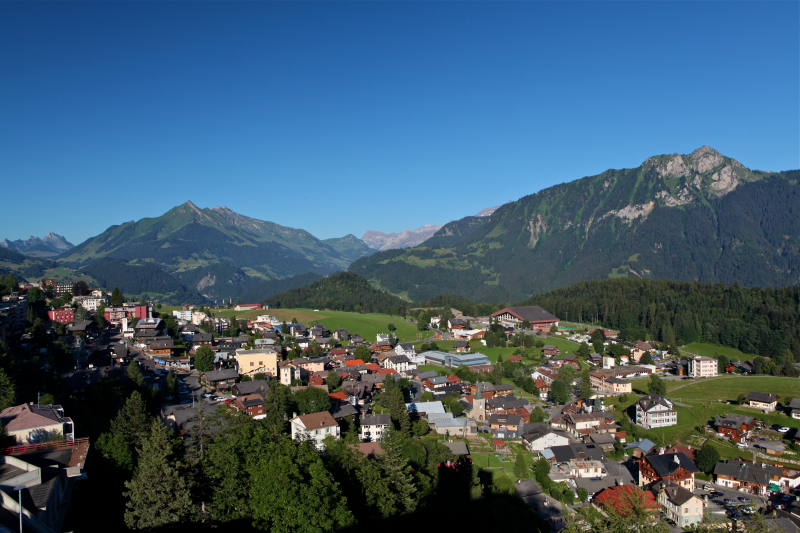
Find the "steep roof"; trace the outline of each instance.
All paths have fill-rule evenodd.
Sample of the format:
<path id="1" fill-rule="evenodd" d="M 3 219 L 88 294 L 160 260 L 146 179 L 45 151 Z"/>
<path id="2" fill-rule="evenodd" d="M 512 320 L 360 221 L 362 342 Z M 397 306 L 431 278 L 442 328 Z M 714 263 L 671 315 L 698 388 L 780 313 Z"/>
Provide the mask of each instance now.
<path id="1" fill-rule="evenodd" d="M 648 411 L 658 405 L 666 406 L 668 409 L 672 409 L 672 403 L 668 400 L 661 396 L 653 394 L 649 394 L 641 398 L 636 404 L 644 411 Z"/>
<path id="2" fill-rule="evenodd" d="M 754 423 L 754 418 L 749 416 L 738 414 L 730 414 L 725 417 L 717 416 L 714 423 L 715 426 L 733 429 L 737 429 L 744 425 L 748 426 Z"/>
<path id="3" fill-rule="evenodd" d="M 754 401 L 764 403 L 770 403 L 775 402 L 778 396 L 774 394 L 764 392 L 754 391 L 750 391 L 746 398 L 749 401 Z"/>
<path id="4" fill-rule="evenodd" d="M 668 480 L 668 481 L 654 485 L 653 488 L 659 490 L 658 494 L 662 490 L 664 491 L 667 498 L 670 502 L 678 506 L 681 506 L 695 497 L 690 491 L 673 482 Z"/>
<path id="5" fill-rule="evenodd" d="M 388 425 L 391 421 L 391 416 L 388 414 L 370 414 L 362 416 L 359 424 L 360 426 L 377 425 Z"/>
<path id="6" fill-rule="evenodd" d="M 682 466 L 688 473 L 699 473 L 700 471 L 694 463 L 693 463 L 683 452 L 669 454 L 644 456 L 643 460 L 649 463 L 659 477 L 668 477 Z"/>
<path id="7" fill-rule="evenodd" d="M 56 410 L 61 406 L 45 405 L 38 405 L 30 403 L 26 403 L 20 405 L 7 408 L 0 412 L 0 422 L 7 431 L 17 431 L 41 427 L 51 426 L 62 422 L 62 418 Z"/>
<path id="8" fill-rule="evenodd" d="M 553 315 L 539 306 L 523 306 L 521 307 L 508 307 L 496 312 L 491 315 L 492 317 L 499 316 L 508 312 L 520 320 L 527 320 L 530 322 L 556 322 L 560 320 L 557 317 Z"/>
<path id="9" fill-rule="evenodd" d="M 332 415 L 326 411 L 304 415 L 297 417 L 306 429 L 316 429 L 328 427 L 335 427 L 337 424 Z"/>

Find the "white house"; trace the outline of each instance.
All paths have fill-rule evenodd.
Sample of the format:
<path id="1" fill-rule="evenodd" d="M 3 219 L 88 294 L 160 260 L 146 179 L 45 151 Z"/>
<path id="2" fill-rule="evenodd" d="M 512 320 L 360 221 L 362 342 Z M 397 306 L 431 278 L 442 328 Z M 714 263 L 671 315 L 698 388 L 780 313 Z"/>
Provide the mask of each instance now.
<path id="1" fill-rule="evenodd" d="M 714 377 L 718 375 L 718 366 L 719 364 L 717 360 L 709 357 L 699 356 L 693 356 L 688 359 L 688 375 L 694 377 Z"/>
<path id="2" fill-rule="evenodd" d="M 306 440 L 310 441 L 320 450 L 324 450 L 325 446 L 323 440 L 327 437 L 331 436 L 338 440 L 340 437 L 340 428 L 331 414 L 326 411 L 294 417 L 290 420 L 292 440 Z"/>
<path id="3" fill-rule="evenodd" d="M 670 481 L 669 481 L 654 484 L 653 491 L 657 491 L 657 502 L 663 506 L 666 517 L 674 521 L 679 528 L 686 528 L 692 524 L 702 522 L 704 511 L 704 503 L 696 496 L 691 492 L 683 487 Z"/>
<path id="4" fill-rule="evenodd" d="M 417 353 L 413 344 L 409 343 L 401 343 L 394 347 L 395 354 L 407 357 L 412 364 L 418 365 L 425 364 L 425 357 L 421 354 Z"/>
<path id="5" fill-rule="evenodd" d="M 410 362 L 406 356 L 398 355 L 387 357 L 383 362 L 383 367 L 389 369 L 393 369 L 399 373 L 405 373 L 411 370 L 416 369 L 417 365 Z"/>
<path id="6" fill-rule="evenodd" d="M 569 444 L 569 439 L 563 434 L 555 431 L 545 425 L 541 425 L 526 432 L 522 435 L 523 441 L 527 448 L 531 451 L 536 452 L 540 452 L 546 449 L 556 446 L 564 446 Z"/>
<path id="7" fill-rule="evenodd" d="M 654 394 L 650 394 L 640 399 L 636 404 L 636 424 L 647 429 L 677 425 L 677 413 L 673 408 L 672 402 L 663 397 Z"/>
<path id="8" fill-rule="evenodd" d="M 391 422 L 391 418 L 389 414 L 370 414 L 361 416 L 360 425 L 360 431 L 362 439 L 366 442 L 380 442 L 383 433 L 388 427 Z"/>

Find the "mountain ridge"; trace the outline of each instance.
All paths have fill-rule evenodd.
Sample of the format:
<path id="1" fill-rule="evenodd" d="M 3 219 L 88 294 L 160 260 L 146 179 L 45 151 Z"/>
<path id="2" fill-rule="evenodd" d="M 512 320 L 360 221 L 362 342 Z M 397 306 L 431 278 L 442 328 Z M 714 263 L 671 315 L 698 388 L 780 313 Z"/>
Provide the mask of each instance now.
<path id="1" fill-rule="evenodd" d="M 53 232 L 49 232 L 42 238 L 32 236 L 28 239 L 11 241 L 4 239 L 0 242 L 0 247 L 23 253 L 30 250 L 31 251 L 50 252 L 61 253 L 70 249 L 75 246 L 64 237 Z"/>
<path id="2" fill-rule="evenodd" d="M 800 198 L 798 194 L 798 171 L 773 172 L 755 171 L 705 145 L 688 155 L 672 154 L 649 157 L 636 169 L 611 169 L 567 183 L 555 185 L 502 206 L 486 218 L 468 217 L 446 225 L 427 241 L 411 249 L 384 251 L 356 261 L 349 269 L 396 293 L 407 291 L 410 299 L 425 299 L 447 292 L 483 301 L 511 301 L 587 279 L 628 276 L 772 285 L 796 285 L 800 279 Z"/>

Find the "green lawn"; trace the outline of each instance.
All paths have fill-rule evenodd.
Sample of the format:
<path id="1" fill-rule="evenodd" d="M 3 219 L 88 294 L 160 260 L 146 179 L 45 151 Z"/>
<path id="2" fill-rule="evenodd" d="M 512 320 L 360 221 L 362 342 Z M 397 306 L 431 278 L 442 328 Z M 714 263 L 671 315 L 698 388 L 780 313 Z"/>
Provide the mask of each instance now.
<path id="1" fill-rule="evenodd" d="M 248 311 L 216 310 L 212 313 L 217 316 L 254 319 L 257 315 L 266 314 L 277 317 L 282 320 L 290 321 L 294 318 L 308 326 L 318 323 L 323 324 L 331 331 L 341 328 L 345 328 L 352 334 L 361 334 L 365 340 L 370 342 L 375 341 L 377 333 L 388 333 L 387 325 L 392 322 L 397 328 L 395 332 L 399 342 L 409 342 L 416 341 L 419 333 L 416 324 L 405 321 L 399 317 L 395 317 L 383 314 L 366 314 L 338 311 L 322 311 L 316 312 L 310 309 L 272 309 Z"/>
<path id="2" fill-rule="evenodd" d="M 726 356 L 730 359 L 739 360 L 745 360 L 753 358 L 755 356 L 743 353 L 737 349 L 713 344 L 694 342 L 685 346 L 680 349 L 683 354 L 692 354 L 709 357 L 713 357 L 715 353 Z"/>
<path id="3" fill-rule="evenodd" d="M 708 379 L 674 382 L 686 385 L 680 389 L 668 392 L 667 396 L 671 398 L 685 398 L 703 400 L 712 400 L 731 401 L 736 400 L 739 394 L 746 394 L 751 391 L 756 391 L 774 393 L 779 396 L 789 396 L 796 397 L 800 396 L 800 381 L 796 378 L 761 376 L 743 376 L 735 377 L 706 378 Z"/>

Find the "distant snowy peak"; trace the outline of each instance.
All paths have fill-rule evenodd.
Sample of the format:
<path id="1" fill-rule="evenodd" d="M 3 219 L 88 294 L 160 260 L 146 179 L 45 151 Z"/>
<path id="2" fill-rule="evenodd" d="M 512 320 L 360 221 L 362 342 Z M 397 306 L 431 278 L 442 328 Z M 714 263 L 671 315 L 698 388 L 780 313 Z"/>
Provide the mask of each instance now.
<path id="1" fill-rule="evenodd" d="M 10 241 L 4 238 L 0 243 L 1 247 L 19 252 L 23 252 L 31 250 L 46 251 L 48 250 L 53 252 L 60 253 L 70 249 L 75 246 L 62 236 L 51 232 L 41 238 L 33 236 L 26 240 L 20 240 Z"/>
<path id="2" fill-rule="evenodd" d="M 364 235 L 361 240 L 365 242 L 370 248 L 381 251 L 412 247 L 425 242 L 444 226 L 427 224 L 415 230 L 407 229 L 400 233 L 385 233 L 373 230 L 368 230 Z M 489 216 L 501 206 L 482 209 L 475 217 L 485 217 Z"/>

